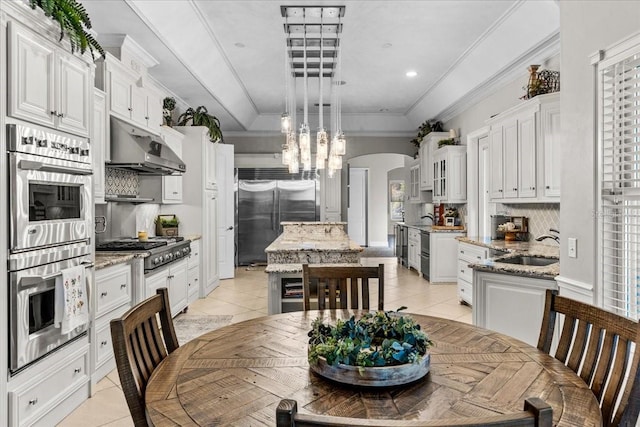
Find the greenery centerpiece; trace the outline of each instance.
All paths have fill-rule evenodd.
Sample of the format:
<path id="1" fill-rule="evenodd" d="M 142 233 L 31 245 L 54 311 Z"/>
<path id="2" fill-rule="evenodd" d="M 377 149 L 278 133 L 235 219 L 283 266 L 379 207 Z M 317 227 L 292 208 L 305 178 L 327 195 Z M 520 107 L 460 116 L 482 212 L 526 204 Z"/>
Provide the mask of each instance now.
<path id="1" fill-rule="evenodd" d="M 427 351 L 433 344 L 417 322 L 409 316 L 401 316 L 398 312 L 407 307 L 402 307 L 395 312 L 386 312 L 382 311 L 366 313 L 358 319 L 353 316 L 347 320 L 338 319 L 334 325 L 324 324 L 320 318 L 314 320 L 309 336 L 308 360 L 311 368 L 319 374 L 338 381 L 353 384 L 375 386 L 385 386 L 402 384 L 413 381 L 425 375 L 429 369 L 429 357 Z"/>

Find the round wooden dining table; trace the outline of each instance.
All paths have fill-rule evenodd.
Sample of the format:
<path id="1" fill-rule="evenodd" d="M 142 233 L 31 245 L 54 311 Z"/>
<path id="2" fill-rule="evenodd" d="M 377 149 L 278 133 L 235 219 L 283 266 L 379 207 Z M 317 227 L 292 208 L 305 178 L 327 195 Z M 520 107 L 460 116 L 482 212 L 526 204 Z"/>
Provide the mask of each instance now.
<path id="1" fill-rule="evenodd" d="M 343 310 L 293 312 L 262 317 L 227 326 L 207 333 L 183 345 L 161 362 L 149 380 L 145 395 L 148 422 L 155 426 L 275 426 L 276 407 L 281 399 L 296 399 L 299 412 L 359 418 L 430 420 L 489 416 L 523 411 L 525 397 L 540 397 L 553 407 L 554 426 L 602 426 L 601 412 L 594 395 L 579 376 L 556 359 L 517 339 L 489 330 L 447 319 L 411 314 L 432 340 L 430 372 L 423 378 L 410 384 L 389 388 L 360 388 L 330 381 L 310 371 L 307 359 L 308 332 L 314 319 L 321 317 L 326 324 L 339 319 L 347 319 L 358 312 Z"/>

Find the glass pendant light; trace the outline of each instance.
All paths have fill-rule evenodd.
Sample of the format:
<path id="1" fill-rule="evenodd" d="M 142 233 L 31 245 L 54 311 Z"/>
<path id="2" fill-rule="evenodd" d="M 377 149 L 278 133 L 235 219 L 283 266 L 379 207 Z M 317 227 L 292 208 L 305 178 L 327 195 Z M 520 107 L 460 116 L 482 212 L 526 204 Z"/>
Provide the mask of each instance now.
<path id="1" fill-rule="evenodd" d="M 328 139 L 326 129 L 324 128 L 323 117 L 324 104 L 323 101 L 323 79 L 324 81 L 323 64 L 324 60 L 323 55 L 323 43 L 324 45 L 323 36 L 324 31 L 323 22 L 323 15 L 321 11 L 320 22 L 320 37 L 319 68 L 319 126 L 316 137 L 316 161 L 317 169 L 324 169 L 324 163 L 327 157 L 328 147 Z"/>
<path id="2" fill-rule="evenodd" d="M 300 128 L 299 145 L 300 143 L 300 160 L 303 165 L 303 170 L 308 171 L 311 169 L 310 135 L 308 123 L 308 83 L 307 60 L 307 49 L 306 28 L 305 24 L 303 39 L 303 54 L 304 70 L 303 85 L 304 91 L 304 115 L 303 122 Z M 305 15 L 303 11 L 303 23 Z"/>

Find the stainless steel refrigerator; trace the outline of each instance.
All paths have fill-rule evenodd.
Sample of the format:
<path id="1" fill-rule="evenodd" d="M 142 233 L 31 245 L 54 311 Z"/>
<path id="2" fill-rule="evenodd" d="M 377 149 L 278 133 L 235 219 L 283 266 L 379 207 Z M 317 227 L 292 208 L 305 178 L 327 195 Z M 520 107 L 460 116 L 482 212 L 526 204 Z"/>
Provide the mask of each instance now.
<path id="1" fill-rule="evenodd" d="M 265 248 L 271 244 L 282 232 L 281 221 L 319 221 L 319 183 L 315 171 L 290 175 L 287 170 L 278 168 L 268 169 L 238 169 L 237 202 L 237 265 L 247 265 L 266 262 Z"/>

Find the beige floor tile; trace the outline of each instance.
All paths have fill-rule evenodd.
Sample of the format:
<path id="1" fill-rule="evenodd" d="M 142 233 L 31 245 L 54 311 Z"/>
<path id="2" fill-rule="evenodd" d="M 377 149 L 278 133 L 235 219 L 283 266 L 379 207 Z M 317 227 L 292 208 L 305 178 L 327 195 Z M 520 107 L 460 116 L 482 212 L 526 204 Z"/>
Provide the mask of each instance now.
<path id="1" fill-rule="evenodd" d="M 267 307 L 267 298 L 248 298 L 246 299 L 240 300 L 235 303 L 236 305 L 247 308 L 253 310 L 262 309 Z"/>
<path id="2" fill-rule="evenodd" d="M 107 376 L 104 377 L 104 378 L 99 381 L 96 385 L 93 390 L 94 395 L 95 394 L 105 389 L 112 387 L 119 387 Z"/>
<path id="3" fill-rule="evenodd" d="M 106 424 L 100 427 L 133 427 L 134 425 L 133 421 L 130 417 L 126 417 Z"/>
<path id="4" fill-rule="evenodd" d="M 233 316 L 232 323 L 236 323 L 241 322 L 243 321 L 265 316 L 266 314 L 259 311 L 249 311 L 244 313 L 238 314 Z"/>
<path id="5" fill-rule="evenodd" d="M 57 426 L 64 427 L 77 427 L 100 426 L 129 416 L 129 411 L 122 390 L 116 387 L 110 387 L 99 392 L 91 398 L 87 400 L 61 422 Z"/>
<path id="6" fill-rule="evenodd" d="M 116 368 L 107 375 L 108 379 L 112 381 L 117 387 L 121 388 L 121 385 L 119 375 Z"/>
<path id="7" fill-rule="evenodd" d="M 223 302 L 217 302 L 213 305 L 205 305 L 201 306 L 198 310 L 210 315 L 234 315 L 251 311 L 250 309 L 234 304 Z"/>

